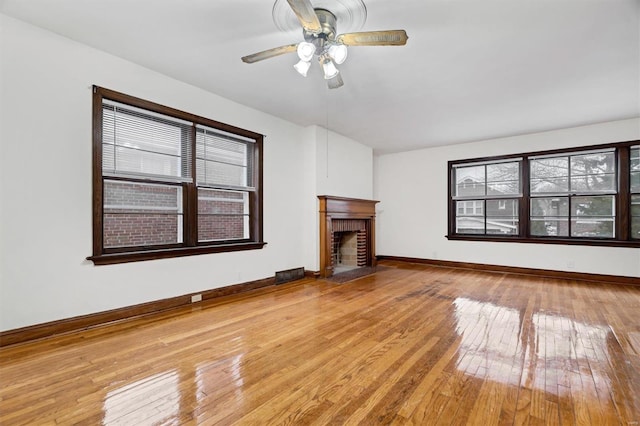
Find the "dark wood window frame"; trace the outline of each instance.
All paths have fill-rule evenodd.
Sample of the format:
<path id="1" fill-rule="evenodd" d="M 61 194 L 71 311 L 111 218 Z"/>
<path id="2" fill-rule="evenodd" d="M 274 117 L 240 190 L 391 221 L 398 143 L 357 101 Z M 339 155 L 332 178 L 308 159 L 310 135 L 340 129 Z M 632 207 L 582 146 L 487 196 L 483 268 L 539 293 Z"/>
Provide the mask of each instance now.
<path id="1" fill-rule="evenodd" d="M 93 255 L 86 258 L 98 265 L 111 264 L 214 253 L 260 249 L 266 244 L 263 239 L 263 135 L 138 98 L 100 87 L 93 86 L 92 171 L 93 197 Z M 104 175 L 102 168 L 103 132 L 102 123 L 103 99 L 127 105 L 192 123 L 193 135 L 197 125 L 208 127 L 255 141 L 252 160 L 253 166 L 253 190 L 248 194 L 249 238 L 210 242 L 198 242 L 197 226 L 198 220 L 198 189 L 196 175 L 195 136 L 191 141 L 191 166 L 193 180 L 172 185 L 182 187 L 183 201 L 183 242 L 174 244 L 110 248 L 105 248 L 103 239 L 104 211 L 104 180 L 117 180 L 121 178 Z M 164 183 L 156 181 L 152 178 L 127 178 L 126 181 L 151 184 Z"/>
<path id="2" fill-rule="evenodd" d="M 631 238 L 631 221 L 630 154 L 631 148 L 640 145 L 640 140 L 553 150 L 459 160 L 448 162 L 448 231 L 446 238 L 453 240 L 550 244 L 626 247 L 640 247 L 640 240 Z M 587 151 L 615 149 L 617 180 L 617 191 L 615 195 L 615 238 L 556 237 L 552 236 L 531 236 L 530 210 L 531 202 L 530 183 L 530 177 L 529 158 L 534 157 L 552 155 L 571 155 Z M 456 167 L 478 163 L 504 162 L 510 159 L 521 159 L 521 176 L 522 194 L 518 197 L 510 197 L 519 199 L 519 231 L 517 235 L 492 235 L 464 234 L 456 232 L 456 204 L 455 189 L 454 172 Z M 473 200 L 467 197 L 466 201 Z"/>

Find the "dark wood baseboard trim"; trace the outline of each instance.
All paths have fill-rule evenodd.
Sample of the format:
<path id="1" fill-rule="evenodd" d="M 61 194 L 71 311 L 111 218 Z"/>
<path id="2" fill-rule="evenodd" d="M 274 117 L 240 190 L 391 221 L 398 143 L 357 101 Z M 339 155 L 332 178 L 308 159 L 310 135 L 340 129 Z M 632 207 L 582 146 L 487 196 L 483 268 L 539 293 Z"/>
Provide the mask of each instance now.
<path id="1" fill-rule="evenodd" d="M 191 303 L 192 294 L 201 294 L 204 301 L 245 292 L 276 284 L 274 277 L 264 279 L 213 289 L 136 305 L 90 314 L 39 324 L 11 330 L 0 332 L 0 347 L 41 339 L 57 335 L 89 329 L 105 325 L 119 321 L 132 319 L 188 305 L 194 305 L 200 302 Z"/>
<path id="2" fill-rule="evenodd" d="M 309 271 L 305 270 L 305 277 L 307 278 L 316 279 L 320 277 L 320 272 L 318 271 Z"/>
<path id="3" fill-rule="evenodd" d="M 622 276 L 573 272 L 531 268 L 504 266 L 463 262 L 439 260 L 394 256 L 378 255 L 377 260 L 384 260 L 423 264 L 455 268 L 478 270 L 493 272 L 509 273 L 575 280 L 597 282 L 601 282 L 640 286 L 640 278 Z"/>

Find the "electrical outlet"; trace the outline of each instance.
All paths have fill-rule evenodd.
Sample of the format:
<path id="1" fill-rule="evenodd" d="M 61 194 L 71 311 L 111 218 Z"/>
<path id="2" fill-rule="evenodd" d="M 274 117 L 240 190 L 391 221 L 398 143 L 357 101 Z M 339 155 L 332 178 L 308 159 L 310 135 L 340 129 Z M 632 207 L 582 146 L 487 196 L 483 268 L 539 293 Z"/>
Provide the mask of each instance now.
<path id="1" fill-rule="evenodd" d="M 202 296 L 201 294 L 191 295 L 191 302 L 194 303 L 202 301 Z"/>

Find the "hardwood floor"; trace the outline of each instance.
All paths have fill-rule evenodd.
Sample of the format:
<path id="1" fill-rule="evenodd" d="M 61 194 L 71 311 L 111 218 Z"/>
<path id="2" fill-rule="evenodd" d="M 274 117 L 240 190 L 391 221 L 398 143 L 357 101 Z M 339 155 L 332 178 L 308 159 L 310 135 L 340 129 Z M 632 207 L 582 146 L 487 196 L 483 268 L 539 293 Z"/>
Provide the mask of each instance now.
<path id="1" fill-rule="evenodd" d="M 386 261 L 377 274 L 344 284 L 304 280 L 70 335 L 0 349 L 0 425 L 84 424 L 88 425 L 199 424 L 482 424 L 639 425 L 640 411 L 640 287 L 592 283 L 456 269 Z"/>

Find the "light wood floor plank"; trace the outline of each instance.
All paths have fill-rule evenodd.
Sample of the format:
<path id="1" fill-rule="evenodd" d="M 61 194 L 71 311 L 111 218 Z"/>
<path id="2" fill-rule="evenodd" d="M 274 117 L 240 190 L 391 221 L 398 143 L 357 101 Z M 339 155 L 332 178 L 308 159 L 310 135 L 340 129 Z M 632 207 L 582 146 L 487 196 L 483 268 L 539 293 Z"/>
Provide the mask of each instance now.
<path id="1" fill-rule="evenodd" d="M 0 349 L 0 425 L 137 425 L 166 424 L 194 425 L 261 424 L 464 425 L 640 425 L 640 287 L 486 272 L 386 261 L 376 274 L 343 284 L 309 279 L 241 294 L 77 333 Z"/>

